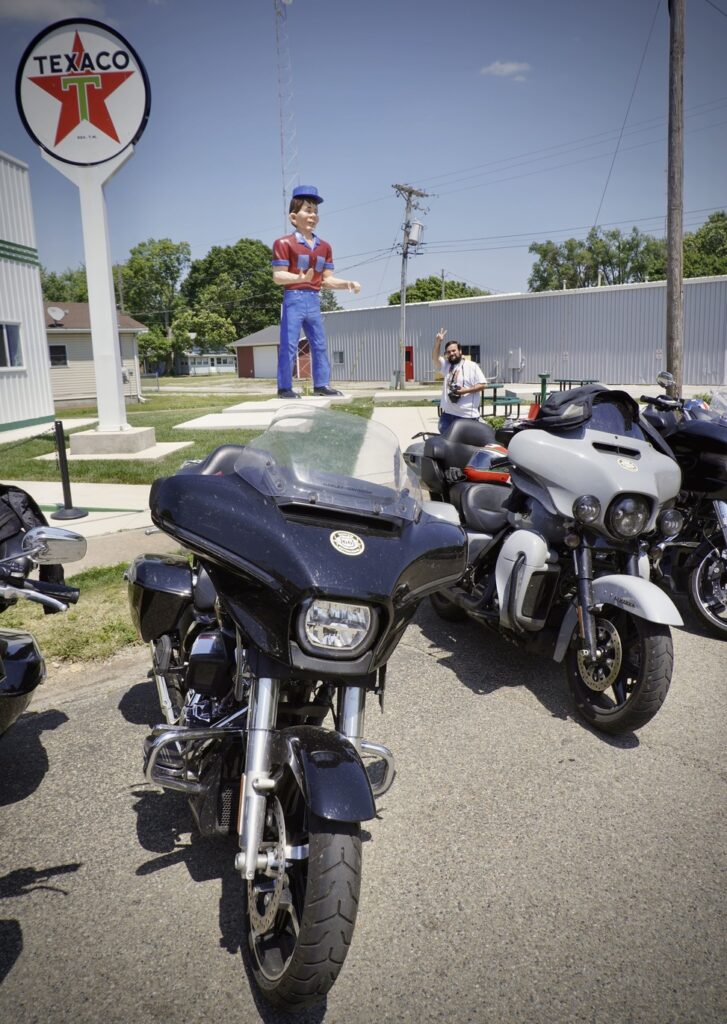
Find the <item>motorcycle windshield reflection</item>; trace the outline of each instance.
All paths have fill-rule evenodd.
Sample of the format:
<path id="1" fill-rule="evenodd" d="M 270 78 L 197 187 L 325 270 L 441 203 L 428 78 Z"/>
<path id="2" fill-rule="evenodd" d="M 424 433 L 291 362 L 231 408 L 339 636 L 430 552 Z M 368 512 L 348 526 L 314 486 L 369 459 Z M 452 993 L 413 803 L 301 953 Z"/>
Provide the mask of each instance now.
<path id="1" fill-rule="evenodd" d="M 295 408 L 287 407 L 278 413 L 266 431 L 247 445 L 235 464 L 235 473 L 260 492 L 275 499 L 280 503 L 291 502 L 412 521 L 419 517 L 422 496 L 418 483 L 403 459 L 396 436 L 385 426 L 359 416 L 319 409 L 301 404 Z"/>

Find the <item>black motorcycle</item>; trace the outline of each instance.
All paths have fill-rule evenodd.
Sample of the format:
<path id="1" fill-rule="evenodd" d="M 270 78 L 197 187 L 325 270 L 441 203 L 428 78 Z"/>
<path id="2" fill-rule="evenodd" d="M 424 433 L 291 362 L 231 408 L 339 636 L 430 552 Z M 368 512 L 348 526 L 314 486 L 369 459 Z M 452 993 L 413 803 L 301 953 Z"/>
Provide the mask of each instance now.
<path id="1" fill-rule="evenodd" d="M 82 559 L 86 552 L 86 538 L 67 530 L 48 526 L 40 509 L 26 492 L 18 488 L 2 485 L 0 489 L 0 614 L 20 600 L 27 600 L 42 604 L 48 613 L 65 611 L 79 599 L 79 589 L 64 585 L 61 564 Z M 32 634 L 23 630 L 0 628 L 0 737 L 14 723 L 27 708 L 35 690 L 45 679 L 46 671 L 44 659 Z M 38 579 L 28 578 L 38 566 L 41 572 Z"/>
<path id="2" fill-rule="evenodd" d="M 204 835 L 239 835 L 235 864 L 247 884 L 246 927 L 252 972 L 263 995 L 273 1004 L 295 1012 L 321 1000 L 339 974 L 353 935 L 361 877 L 360 821 L 375 817 L 375 801 L 394 781 L 392 751 L 363 737 L 366 694 L 383 699 L 386 665 L 421 599 L 463 575 L 466 538 L 453 509 L 440 503 L 423 503 L 393 436 L 386 428 L 356 416 L 313 409 L 302 405 L 282 412 L 266 432 L 248 446 L 222 445 L 206 459 L 154 483 L 149 500 L 154 523 L 190 551 L 190 559 L 152 555 L 138 557 L 128 571 L 130 609 L 140 636 L 151 645 L 154 678 L 166 723 L 155 728 L 145 745 L 145 775 L 150 782 L 188 794 L 196 825 Z"/>
<path id="3" fill-rule="evenodd" d="M 677 398 L 665 393 L 654 397 L 641 396 L 641 400 L 648 404 L 643 416 L 668 444 L 682 471 L 682 488 L 676 506 L 684 518 L 684 526 L 677 536 L 654 544 L 650 550 L 654 578 L 673 593 L 688 597 L 696 614 L 714 635 L 727 639 L 727 422 L 723 416 L 713 414 L 699 402 Z M 671 374 L 663 373 L 656 379 L 663 388 L 670 389 L 674 382 Z"/>

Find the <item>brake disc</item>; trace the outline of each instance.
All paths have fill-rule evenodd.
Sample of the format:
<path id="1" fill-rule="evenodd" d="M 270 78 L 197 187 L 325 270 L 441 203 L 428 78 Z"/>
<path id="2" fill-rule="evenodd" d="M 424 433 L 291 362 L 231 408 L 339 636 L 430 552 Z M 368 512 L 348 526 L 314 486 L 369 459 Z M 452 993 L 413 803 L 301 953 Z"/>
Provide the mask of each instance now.
<path id="1" fill-rule="evenodd" d="M 623 660 L 623 651 L 621 639 L 618 630 L 609 620 L 599 618 L 596 625 L 597 643 L 599 654 L 596 660 L 592 661 L 579 651 L 577 655 L 577 661 L 579 673 L 582 680 L 590 689 L 596 692 L 603 692 L 614 684 L 619 675 Z"/>
<path id="2" fill-rule="evenodd" d="M 268 868 L 263 872 L 258 872 L 253 880 L 248 881 L 248 907 L 251 929 L 254 934 L 261 935 L 271 930 L 285 886 L 285 819 L 279 799 L 275 796 L 270 796 L 267 803 L 266 820 L 266 835 L 274 834 L 273 840 L 265 839 L 261 845 L 261 850 L 268 858 Z"/>

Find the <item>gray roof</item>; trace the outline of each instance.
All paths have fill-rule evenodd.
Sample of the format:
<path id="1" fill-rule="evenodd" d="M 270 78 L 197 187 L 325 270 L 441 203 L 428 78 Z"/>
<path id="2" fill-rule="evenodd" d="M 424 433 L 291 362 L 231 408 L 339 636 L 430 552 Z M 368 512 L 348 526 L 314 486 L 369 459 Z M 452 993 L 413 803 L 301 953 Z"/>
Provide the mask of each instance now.
<path id="1" fill-rule="evenodd" d="M 278 345 L 280 336 L 280 324 L 273 324 L 230 344 L 234 348 L 273 345 Z"/>

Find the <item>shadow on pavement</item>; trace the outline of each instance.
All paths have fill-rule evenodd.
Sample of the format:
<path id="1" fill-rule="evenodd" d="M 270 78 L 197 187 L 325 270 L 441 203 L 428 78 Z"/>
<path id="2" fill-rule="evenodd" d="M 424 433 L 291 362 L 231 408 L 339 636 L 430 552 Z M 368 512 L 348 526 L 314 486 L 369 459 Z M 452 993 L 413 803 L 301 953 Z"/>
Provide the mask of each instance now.
<path id="1" fill-rule="evenodd" d="M 0 743 L 0 777 L 2 784 L 0 791 L 0 806 L 7 806 L 26 799 L 39 787 L 49 767 L 48 755 L 40 739 L 43 733 L 57 728 L 68 721 L 67 715 L 59 710 L 52 709 L 44 712 L 26 712 L 3 737 Z"/>
<path id="2" fill-rule="evenodd" d="M 137 817 L 137 835 L 143 848 L 158 855 L 137 868 L 136 875 L 143 877 L 177 864 L 184 864 L 193 880 L 197 882 L 209 881 L 219 878 L 221 884 L 219 908 L 220 947 L 235 956 L 240 955 L 260 1018 L 267 1024 L 318 1024 L 324 1019 L 326 1003 L 305 1013 L 290 1015 L 272 1007 L 261 998 L 254 981 L 247 948 L 245 907 L 247 895 L 246 884 L 234 865 L 237 843 L 235 836 L 203 837 L 196 833 L 191 812 L 185 795 L 171 791 L 161 792 L 136 789 L 133 794 L 137 801 L 134 807 Z"/>
<path id="3" fill-rule="evenodd" d="M 20 956 L 23 948 L 23 938 L 20 923 L 15 919 L 0 919 L 0 985 L 1 985 Z"/>
<path id="4" fill-rule="evenodd" d="M 145 680 L 132 686 L 125 692 L 118 705 L 122 715 L 127 722 L 136 725 L 145 725 L 150 728 L 164 720 L 157 697 L 156 686 L 152 680 Z"/>
<path id="5" fill-rule="evenodd" d="M 632 731 L 614 736 L 595 729 L 574 712 L 566 681 L 563 665 L 535 654 L 531 655 L 491 633 L 484 627 L 469 619 L 461 623 L 449 623 L 439 618 L 428 602 L 422 602 L 415 619 L 425 637 L 445 653 L 438 661 L 453 672 L 461 683 L 477 694 L 485 696 L 505 686 L 522 686 L 532 693 L 552 717 L 562 720 L 571 720 L 606 744 L 621 748 L 633 748 L 639 746 L 638 737 Z"/>

